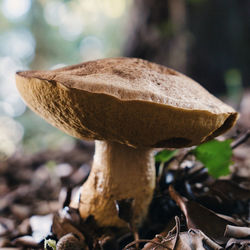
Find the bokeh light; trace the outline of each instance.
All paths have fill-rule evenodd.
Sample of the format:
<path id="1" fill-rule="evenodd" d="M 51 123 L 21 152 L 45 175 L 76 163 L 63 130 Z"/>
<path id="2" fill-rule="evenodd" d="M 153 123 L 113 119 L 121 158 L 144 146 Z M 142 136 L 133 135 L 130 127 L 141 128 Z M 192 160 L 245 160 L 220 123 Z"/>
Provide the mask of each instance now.
<path id="1" fill-rule="evenodd" d="M 45 21 L 46 19 L 47 23 L 53 26 L 58 26 L 61 36 L 66 40 L 74 41 L 83 31 L 84 27 L 84 16 L 78 12 L 71 9 L 72 8 L 67 8 L 67 7 L 63 2 L 57 1 L 50 1 L 52 2 L 48 2 L 45 6 L 44 13 Z"/>
<path id="2" fill-rule="evenodd" d="M 102 0 L 103 10 L 106 15 L 111 18 L 118 18 L 122 16 L 125 10 L 126 4 L 125 6 L 125 1 L 109 0 Z"/>
<path id="3" fill-rule="evenodd" d="M 20 97 L 20 95 L 16 93 L 15 94 L 13 90 L 13 93 L 11 93 L 8 95 L 3 99 L 5 103 L 9 105 L 11 108 L 9 112 L 6 114 L 12 117 L 17 117 L 21 115 L 25 112 L 26 106 Z"/>
<path id="4" fill-rule="evenodd" d="M 17 147 L 21 141 L 23 136 L 24 130 L 23 126 L 17 121 L 12 118 L 22 115 L 24 112 L 26 107 L 20 97 L 16 88 L 15 81 L 15 73 L 16 71 L 24 68 L 22 64 L 19 60 L 15 60 L 10 57 L 4 56 L 0 58 L 0 161 L 5 160 L 15 153 Z"/>
<path id="5" fill-rule="evenodd" d="M 103 48 L 103 44 L 101 40 L 94 36 L 87 36 L 81 41 L 80 46 L 80 53 L 83 61 L 93 60 L 97 59 L 102 58 L 104 57 Z"/>
<path id="6" fill-rule="evenodd" d="M 27 153 L 34 153 L 41 150 L 54 149 L 59 147 L 70 148 L 75 144 L 75 139 L 66 135 L 48 124 L 28 109 L 22 100 L 16 88 L 15 79 L 15 73 L 18 71 L 32 69 L 54 69 L 75 63 L 107 57 L 114 56 L 119 56 L 123 38 L 122 32 L 119 32 L 124 24 L 126 10 L 129 6 L 129 0 L 73 0 L 69 1 L 49 0 L 36 1 L 28 0 L 0 0 L 0 116 L 1 120 L 0 129 L 0 161 L 6 159 L 12 155 L 18 148 Z M 19 138 L 17 141 L 12 138 Z"/>
<path id="7" fill-rule="evenodd" d="M 14 110 L 12 115 L 8 114 L 11 116 L 16 116 L 20 115 L 24 112 L 25 106 L 21 99 L 19 94 L 16 88 L 15 81 L 15 75 L 16 71 L 23 69 L 24 69 L 23 65 L 17 60 L 13 60 L 12 58 L 8 57 L 0 57 L 0 82 L 1 80 L 0 89 L 0 97 L 2 101 L 11 105 L 12 109 Z"/>
<path id="8" fill-rule="evenodd" d="M 82 16 L 81 16 L 76 13 L 69 11 L 67 12 L 69 13 L 63 13 L 61 19 L 62 21 L 59 26 L 60 33 L 65 40 L 69 40 L 70 41 L 74 40 L 82 33 L 84 28 L 84 24 Z"/>
<path id="9" fill-rule="evenodd" d="M 7 159 L 9 157 L 15 152 L 16 148 L 21 140 L 23 136 L 23 127 L 20 123 L 9 117 L 5 116 L 0 116 L 0 161 Z"/>
<path id="10" fill-rule="evenodd" d="M 3 0 L 1 5 L 1 9 L 4 16 L 9 19 L 18 19 L 24 16 L 30 10 L 31 4 L 31 0 Z"/>
<path id="11" fill-rule="evenodd" d="M 20 62 L 21 61 L 16 61 L 9 57 L 0 57 L 0 82 L 1 80 L 0 89 L 0 98 L 1 102 L 0 109 L 0 115 L 7 115 L 11 117 L 14 117 L 19 116 L 23 114 L 25 110 L 25 105 L 21 99 L 21 98 L 16 88 L 15 81 L 15 74 L 17 70 L 20 70 L 24 68 Z"/>
<path id="12" fill-rule="evenodd" d="M 47 23 L 54 26 L 59 26 L 61 23 L 61 15 L 66 12 L 66 8 L 65 4 L 61 1 L 50 1 L 46 3 L 44 9 L 44 17 Z"/>
<path id="13" fill-rule="evenodd" d="M 0 42 L 1 44 L 0 49 L 0 53 L 5 56 L 7 56 L 21 60 L 26 60 L 31 61 L 34 55 L 35 47 L 35 41 L 33 36 L 31 32 L 27 29 L 19 29 L 17 30 L 13 30 L 3 33 L 0 38 Z"/>

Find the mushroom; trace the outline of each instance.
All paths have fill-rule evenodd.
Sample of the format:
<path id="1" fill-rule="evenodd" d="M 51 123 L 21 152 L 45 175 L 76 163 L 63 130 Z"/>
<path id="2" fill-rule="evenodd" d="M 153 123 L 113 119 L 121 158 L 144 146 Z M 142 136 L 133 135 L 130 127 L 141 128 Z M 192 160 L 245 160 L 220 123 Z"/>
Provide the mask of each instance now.
<path id="1" fill-rule="evenodd" d="M 146 214 L 153 195 L 155 184 L 155 169 L 152 149 L 161 147 L 172 148 L 188 147 L 202 143 L 223 133 L 232 127 L 237 119 L 237 111 L 222 102 L 208 92 L 196 82 L 175 70 L 140 59 L 132 58 L 107 58 L 49 71 L 33 71 L 17 72 L 16 77 L 17 87 L 28 106 L 54 126 L 75 137 L 82 139 L 95 140 L 95 153 L 91 172 L 89 177 L 81 188 L 80 193 L 72 202 L 71 206 L 78 207 L 82 219 L 92 214 L 99 226 L 108 226 L 125 227 L 126 223 L 118 217 L 115 205 L 115 200 L 134 198 L 134 218 L 136 225 L 139 225 Z"/>

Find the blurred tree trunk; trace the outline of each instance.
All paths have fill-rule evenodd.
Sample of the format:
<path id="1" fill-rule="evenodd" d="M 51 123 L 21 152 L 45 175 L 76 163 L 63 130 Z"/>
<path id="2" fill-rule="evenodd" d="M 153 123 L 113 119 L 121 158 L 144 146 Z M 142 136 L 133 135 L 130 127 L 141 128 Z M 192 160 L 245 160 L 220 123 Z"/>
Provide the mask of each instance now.
<path id="1" fill-rule="evenodd" d="M 225 93 L 226 90 L 232 92 L 231 86 L 233 81 L 234 92 L 240 89 L 243 83 L 246 86 L 250 86 L 250 71 L 248 71 L 250 54 L 250 0 L 244 0 L 239 1 L 229 0 L 187 0 L 134 0 L 131 10 L 131 15 L 127 39 L 124 49 L 124 56 L 137 57 L 145 59 L 171 67 L 190 76 L 202 84 L 210 91 L 214 93 Z"/>
<path id="2" fill-rule="evenodd" d="M 135 0 L 132 10 L 130 28 L 127 42 L 124 49 L 124 55 L 126 56 L 137 57 L 153 61 L 176 69 L 185 73 L 187 69 L 187 50 L 188 44 L 186 32 L 186 9 L 185 0 L 158 0 L 157 2 L 153 0 Z"/>

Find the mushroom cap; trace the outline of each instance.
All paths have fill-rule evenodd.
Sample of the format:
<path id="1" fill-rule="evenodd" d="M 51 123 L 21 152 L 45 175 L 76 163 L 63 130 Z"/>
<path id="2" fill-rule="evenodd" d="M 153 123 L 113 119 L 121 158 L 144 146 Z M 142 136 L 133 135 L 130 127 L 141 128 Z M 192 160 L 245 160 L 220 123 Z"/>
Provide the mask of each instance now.
<path id="1" fill-rule="evenodd" d="M 172 69 L 140 59 L 132 58 L 108 58 L 48 71 L 31 71 L 17 72 L 16 77 L 17 87 L 29 107 L 54 126 L 73 136 L 83 139 L 108 140 L 136 147 L 165 147 L 174 148 L 190 146 L 199 144 L 223 133 L 232 127 L 237 119 L 238 114 L 235 110 L 212 95 L 196 82 L 184 75 Z"/>

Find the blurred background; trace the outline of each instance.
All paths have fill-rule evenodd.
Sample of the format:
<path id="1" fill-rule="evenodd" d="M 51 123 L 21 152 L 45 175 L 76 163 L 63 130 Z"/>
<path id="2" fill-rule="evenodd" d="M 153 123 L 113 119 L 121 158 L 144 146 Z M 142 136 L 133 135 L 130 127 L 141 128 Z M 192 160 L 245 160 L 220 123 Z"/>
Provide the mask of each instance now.
<path id="1" fill-rule="evenodd" d="M 20 70 L 35 69 L 52 69 L 85 61 L 108 57 L 126 56 L 144 58 L 173 68 L 190 76 L 216 95 L 224 98 L 232 105 L 238 109 L 243 107 L 243 114 L 250 104 L 249 99 L 245 98 L 243 104 L 242 95 L 248 93 L 247 89 L 250 85 L 250 1 L 246 0 L 237 1 L 231 0 L 133 0 L 17 0 L 0 0 L 0 161 L 5 161 L 18 151 L 24 154 L 33 154 L 41 151 L 62 148 L 69 150 L 74 147 L 75 140 L 49 125 L 28 109 L 22 101 L 15 87 L 15 72 Z"/>

